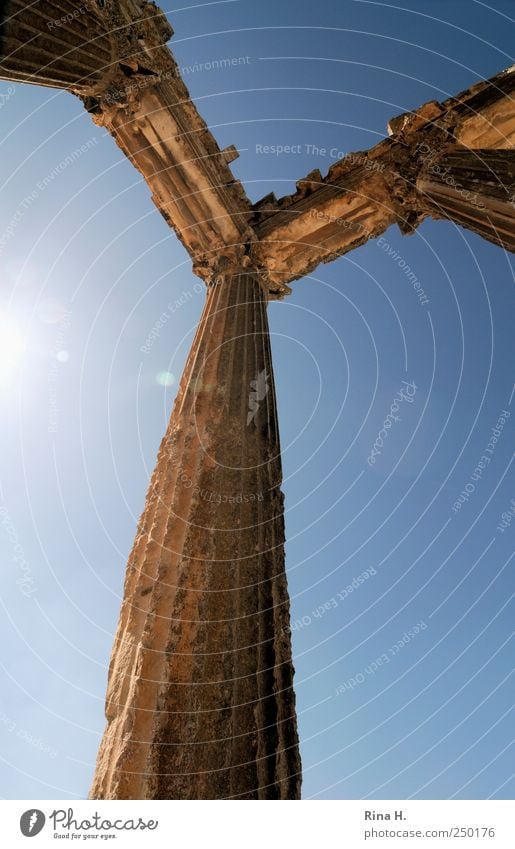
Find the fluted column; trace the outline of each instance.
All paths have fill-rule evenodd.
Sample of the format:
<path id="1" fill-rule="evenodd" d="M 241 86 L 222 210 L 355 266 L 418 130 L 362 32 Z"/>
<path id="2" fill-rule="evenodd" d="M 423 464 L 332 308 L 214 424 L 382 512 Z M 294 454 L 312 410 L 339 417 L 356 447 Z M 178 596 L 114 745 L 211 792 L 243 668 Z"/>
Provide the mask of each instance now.
<path id="1" fill-rule="evenodd" d="M 417 190 L 424 209 L 436 218 L 447 218 L 468 229 L 472 230 L 490 241 L 511 251 L 515 251 L 515 150 L 471 150 L 457 147 L 430 161 L 417 180 Z"/>
<path id="2" fill-rule="evenodd" d="M 37 0 L 31 3 L 24 0 L 7 0 L 2 6 L 0 29 L 0 77 L 54 87 L 88 89 L 108 73 L 113 60 L 111 39 L 100 15 L 94 11 L 93 4 L 74 0 Z"/>
<path id="3" fill-rule="evenodd" d="M 0 78 L 66 89 L 84 98 L 90 111 L 94 111 L 96 99 L 105 97 L 110 91 L 116 101 L 126 99 L 126 92 L 137 90 L 139 86 L 157 80 L 161 71 L 169 69 L 173 61 L 168 50 L 162 47 L 174 33 L 165 14 L 148 0 L 79 0 L 5 0 L 0 5 Z"/>
<path id="4" fill-rule="evenodd" d="M 167 432 L 163 440 L 127 570 L 123 604 L 110 667 L 106 711 L 108 722 L 98 757 L 91 798 L 146 799 L 278 799 L 300 798 L 300 776 L 289 630 L 289 604 L 284 566 L 284 529 L 279 436 L 265 296 L 254 273 L 220 275 L 208 289 L 206 305 L 184 372 Z"/>

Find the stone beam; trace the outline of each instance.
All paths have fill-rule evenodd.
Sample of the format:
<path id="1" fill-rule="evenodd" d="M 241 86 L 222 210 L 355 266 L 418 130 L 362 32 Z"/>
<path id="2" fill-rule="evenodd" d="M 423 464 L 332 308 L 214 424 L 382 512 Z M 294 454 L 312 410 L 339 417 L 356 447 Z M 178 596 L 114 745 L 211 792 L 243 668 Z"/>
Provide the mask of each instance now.
<path id="1" fill-rule="evenodd" d="M 154 202 L 192 257 L 195 271 L 208 281 L 222 250 L 228 246 L 246 244 L 254 237 L 248 226 L 250 204 L 241 185 L 232 174 L 228 164 L 239 155 L 233 147 L 222 151 L 190 98 L 175 61 L 166 43 L 173 33 L 165 16 L 154 4 L 145 0 L 129 0 L 105 3 L 94 0 L 42 0 L 28 4 L 23 0 L 8 0 L 2 5 L 3 15 L 0 24 L 0 78 L 66 89 L 80 97 L 94 121 L 107 129 L 147 182 Z"/>
<path id="2" fill-rule="evenodd" d="M 466 147 L 480 149 L 499 149 L 515 147 L 515 64 L 488 79 L 480 81 L 459 94 L 451 97 L 440 103 L 431 100 L 415 111 L 402 114 L 391 120 L 388 126 L 389 136 L 401 137 L 427 125 L 428 121 L 432 121 L 436 127 L 446 130 L 450 138 L 458 144 Z"/>
<path id="3" fill-rule="evenodd" d="M 350 153 L 332 166 L 324 178 L 317 169 L 298 182 L 295 194 L 278 199 L 271 194 L 254 205 L 254 216 L 251 222 L 257 237 L 251 251 L 254 262 L 267 271 L 270 288 L 286 294 L 290 282 L 311 272 L 321 263 L 330 261 L 376 237 L 395 222 L 405 234 L 411 233 L 426 217 L 449 218 L 512 251 L 512 241 L 501 234 L 515 229 L 515 206 L 509 201 L 510 183 L 508 172 L 512 165 L 509 157 L 499 159 L 500 194 L 494 190 L 496 208 L 501 216 L 497 224 L 482 226 L 465 208 L 466 187 L 462 186 L 461 211 L 457 213 L 457 205 L 432 204 L 427 176 L 438 167 L 438 161 L 453 150 L 476 150 L 476 164 L 486 150 L 507 150 L 515 146 L 515 65 L 488 80 L 478 83 L 460 94 L 441 103 L 432 100 L 415 111 L 398 116 L 389 123 L 390 136 L 368 151 Z M 481 169 L 476 169 L 473 191 L 489 195 L 493 180 L 488 179 L 483 188 L 477 185 Z M 454 178 L 459 193 L 458 174 Z M 481 171 L 486 180 L 486 167 Z"/>
<path id="4" fill-rule="evenodd" d="M 298 183 L 296 193 L 277 200 L 272 194 L 252 207 L 228 165 L 238 155 L 233 147 L 222 151 L 189 97 L 167 43 L 173 32 L 164 14 L 149 0 L 127 0 L 107 3 L 85 0 L 78 6 L 74 0 L 42 0 L 28 5 L 22 0 L 6 0 L 0 21 L 0 78 L 65 88 L 81 98 L 95 122 L 107 129 L 148 183 L 153 201 L 191 255 L 195 272 L 209 282 L 221 254 L 241 244 L 268 286 L 270 298 L 280 298 L 290 290 L 287 284 L 384 232 L 393 222 L 409 234 L 428 216 L 445 217 L 429 200 L 420 175 L 452 145 L 477 150 L 510 149 L 515 143 L 515 71 L 512 67 L 440 103 L 432 101 L 389 122 L 390 136 L 368 151 L 351 153 L 333 165 L 325 178 L 316 170 Z M 446 216 L 485 235 L 484 227 L 472 226 L 470 214 L 452 218 L 450 206 Z M 513 225 L 510 207 L 503 209 L 503 222 L 509 229 Z M 507 247 L 506 238 L 496 242 Z"/>
<path id="5" fill-rule="evenodd" d="M 251 250 L 253 261 L 267 272 L 269 289 L 277 292 L 279 297 L 291 291 L 287 285 L 312 271 L 321 263 L 329 262 L 362 245 L 371 238 L 378 236 L 399 219 L 400 212 L 392 198 L 390 186 L 383 176 L 384 162 L 374 158 L 374 152 L 352 154 L 332 166 L 325 179 L 317 169 L 297 183 L 297 193 L 277 200 L 274 195 L 269 195 L 255 205 L 252 223 L 257 236 Z"/>
<path id="6" fill-rule="evenodd" d="M 169 425 L 161 447 L 127 569 L 122 610 L 110 666 L 106 711 L 108 723 L 100 749 L 91 797 L 97 799 L 299 799 L 300 775 L 289 623 L 289 603 L 284 565 L 284 528 L 279 435 L 265 295 L 255 271 L 243 267 L 222 270 L 208 289 L 206 305 L 184 372 Z"/>

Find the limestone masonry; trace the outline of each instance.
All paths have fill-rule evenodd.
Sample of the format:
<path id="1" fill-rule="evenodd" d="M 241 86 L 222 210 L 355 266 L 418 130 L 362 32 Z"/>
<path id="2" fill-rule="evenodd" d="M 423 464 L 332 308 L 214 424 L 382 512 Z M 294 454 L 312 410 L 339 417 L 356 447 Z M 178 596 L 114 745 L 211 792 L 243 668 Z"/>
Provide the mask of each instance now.
<path id="1" fill-rule="evenodd" d="M 2 4 L 0 27 L 0 79 L 63 88 L 79 97 L 95 123 L 106 128 L 147 182 L 152 199 L 191 256 L 194 271 L 207 285 L 206 303 L 153 474 L 127 567 L 123 602 L 110 665 L 106 709 L 107 722 L 90 797 L 97 799 L 299 799 L 301 785 L 290 638 L 289 602 L 284 562 L 284 527 L 279 434 L 266 302 L 288 294 L 290 282 L 378 236 L 394 223 L 408 235 L 427 217 L 449 219 L 510 251 L 515 251 L 515 66 L 441 103 L 433 101 L 390 121 L 389 136 L 369 150 L 342 155 L 324 176 L 316 169 L 298 182 L 295 194 L 278 199 L 272 193 L 253 206 L 229 165 L 239 155 L 233 146 L 222 151 L 192 102 L 167 43 L 173 32 L 164 14 L 150 1 L 71 0 L 8 1 Z"/>

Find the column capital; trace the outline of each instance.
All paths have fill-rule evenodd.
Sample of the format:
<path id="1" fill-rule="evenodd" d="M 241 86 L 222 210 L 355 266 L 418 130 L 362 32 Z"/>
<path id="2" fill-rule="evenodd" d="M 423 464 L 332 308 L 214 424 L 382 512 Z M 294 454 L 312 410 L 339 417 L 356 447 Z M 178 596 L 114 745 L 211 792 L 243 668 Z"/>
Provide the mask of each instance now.
<path id="1" fill-rule="evenodd" d="M 292 290 L 287 286 L 278 287 L 276 283 L 271 282 L 269 269 L 257 261 L 252 251 L 252 247 L 255 240 L 253 233 L 249 230 L 249 242 L 226 247 L 220 252 L 209 255 L 205 254 L 195 259 L 193 263 L 193 272 L 203 279 L 208 288 L 228 278 L 250 273 L 255 276 L 265 295 L 266 300 L 275 300 L 282 299 L 285 294 L 289 294 Z"/>
<path id="2" fill-rule="evenodd" d="M 193 267 L 194 272 L 204 279 L 207 286 L 213 285 L 229 277 L 236 276 L 244 272 L 254 271 L 255 269 L 247 252 L 246 244 L 242 243 L 240 244 L 227 246 L 222 250 L 210 255 L 205 254 L 194 260 Z"/>

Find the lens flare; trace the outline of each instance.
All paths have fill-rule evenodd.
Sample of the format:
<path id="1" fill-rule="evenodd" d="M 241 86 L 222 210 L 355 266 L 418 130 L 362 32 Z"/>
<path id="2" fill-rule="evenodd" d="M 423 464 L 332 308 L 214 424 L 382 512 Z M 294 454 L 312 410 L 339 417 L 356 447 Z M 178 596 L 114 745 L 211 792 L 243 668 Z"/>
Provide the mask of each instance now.
<path id="1" fill-rule="evenodd" d="M 171 373 L 167 371 L 162 371 L 157 374 L 156 379 L 159 384 L 166 387 L 172 386 L 175 382 L 175 376 Z"/>

